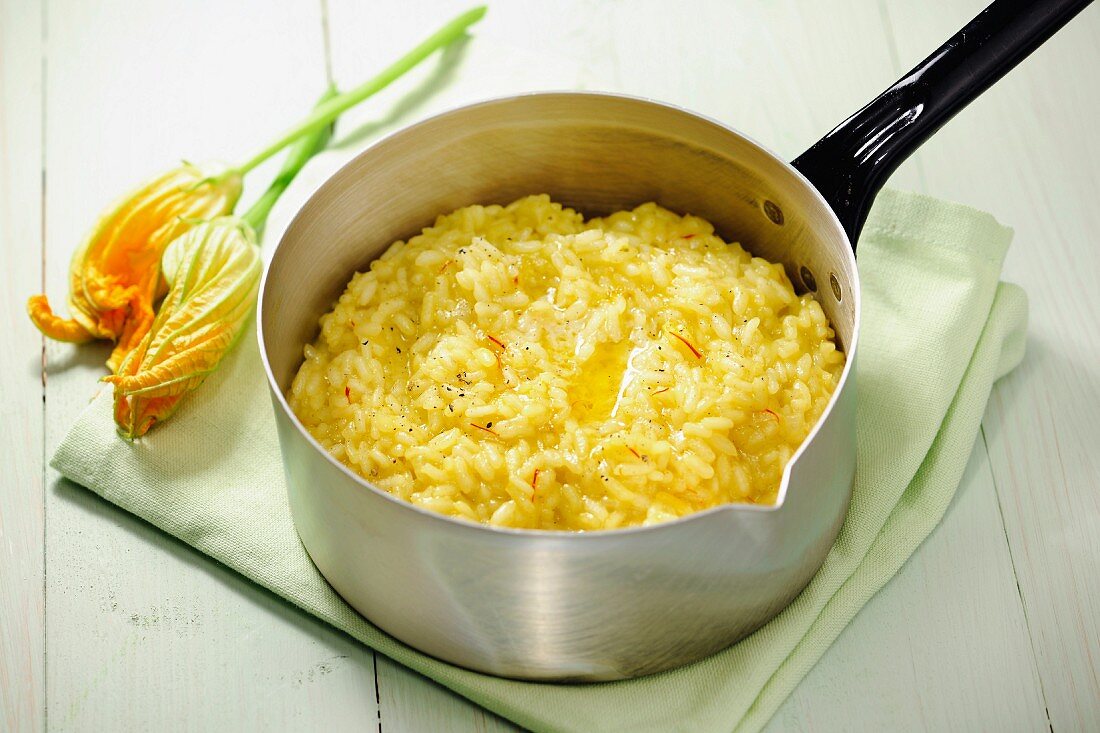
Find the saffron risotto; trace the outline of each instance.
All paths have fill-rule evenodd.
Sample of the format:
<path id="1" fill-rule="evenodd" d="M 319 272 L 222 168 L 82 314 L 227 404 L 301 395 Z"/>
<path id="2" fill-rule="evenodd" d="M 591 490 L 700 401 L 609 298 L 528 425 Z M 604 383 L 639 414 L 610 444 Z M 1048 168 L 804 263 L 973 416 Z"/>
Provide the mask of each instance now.
<path id="1" fill-rule="evenodd" d="M 470 206 L 441 217 L 416 237 L 395 243 L 363 273 L 356 273 L 332 310 L 320 319 L 320 330 L 290 388 L 289 403 L 306 428 L 337 459 L 380 488 L 408 502 L 446 515 L 497 526 L 553 530 L 598 530 L 658 523 L 728 502 L 774 504 L 785 465 L 820 417 L 845 364 L 826 316 L 812 296 L 796 294 L 783 269 L 719 238 L 706 220 L 674 213 L 652 203 L 589 221 L 540 194 L 503 206 Z"/>

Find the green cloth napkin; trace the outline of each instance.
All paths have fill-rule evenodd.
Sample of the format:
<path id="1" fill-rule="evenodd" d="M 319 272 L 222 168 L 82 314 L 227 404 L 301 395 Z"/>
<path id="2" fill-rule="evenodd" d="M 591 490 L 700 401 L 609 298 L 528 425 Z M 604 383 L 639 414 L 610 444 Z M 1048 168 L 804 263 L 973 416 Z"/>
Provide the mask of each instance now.
<path id="1" fill-rule="evenodd" d="M 491 677 L 451 666 L 421 654 L 378 630 L 343 602 L 318 573 L 300 543 L 291 520 L 269 398 L 254 337 L 249 338 L 168 423 L 132 445 L 114 436 L 108 391 L 97 396 L 59 447 L 51 463 L 64 475 L 139 516 L 382 653 L 523 726 L 542 731 L 654 730 L 751 731 L 760 729 L 858 611 L 892 577 L 939 522 L 955 492 L 969 457 L 993 382 L 1017 365 L 1024 351 L 1027 304 L 1021 289 L 998 281 L 1011 233 L 986 213 L 920 196 L 887 191 L 881 195 L 860 241 L 859 262 L 864 288 L 863 340 L 858 368 L 858 469 L 850 512 L 838 539 L 817 576 L 793 604 L 755 634 L 731 648 L 688 667 L 637 680 L 587 685 L 534 684 Z"/>

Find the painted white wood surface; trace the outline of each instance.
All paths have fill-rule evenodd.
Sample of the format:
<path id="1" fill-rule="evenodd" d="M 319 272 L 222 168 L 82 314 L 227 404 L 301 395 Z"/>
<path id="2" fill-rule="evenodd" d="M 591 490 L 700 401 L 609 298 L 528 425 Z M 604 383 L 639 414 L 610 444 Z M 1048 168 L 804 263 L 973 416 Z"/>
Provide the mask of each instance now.
<path id="1" fill-rule="evenodd" d="M 28 329 L 22 298 L 11 295 L 37 286 L 42 277 L 42 194 L 45 183 L 42 173 L 42 104 L 43 44 L 41 7 L 18 0 L 0 0 L 0 284 L 4 296 L 0 301 L 0 326 L 7 339 L 0 353 L 0 463 L 3 467 L 0 489 L 0 730 L 15 730 L 25 724 L 33 729 L 42 728 L 45 712 L 44 641 L 44 529 L 42 340 L 33 329 Z"/>
<path id="2" fill-rule="evenodd" d="M 321 8 L 316 2 L 181 3 L 133 0 L 106 4 L 64 0 L 0 0 L 0 75 L 3 85 L 0 246 L 4 270 L 4 323 L 18 336 L 4 353 L 3 418 L 24 425 L 3 448 L 14 470 L 3 474 L 0 569 L 1 673 L 17 672 L 15 692 L 0 691 L 0 721 L 13 730 L 236 729 L 307 730 L 333 725 L 394 731 L 507 729 L 508 724 L 341 636 L 49 471 L 43 498 L 42 463 L 93 391 L 105 350 L 49 345 L 44 440 L 37 336 L 21 322 L 22 300 L 36 281 L 43 253 L 50 297 L 62 300 L 67 257 L 99 208 L 119 192 L 179 157 L 237 157 L 293 119 L 319 90 L 323 79 Z M 1026 287 L 1032 299 L 1031 351 L 1022 368 L 997 388 L 960 493 L 941 527 L 846 631 L 771 722 L 775 730 L 906 729 L 1086 730 L 1100 725 L 1100 520 L 1097 459 L 1088 451 L 1100 440 L 1099 297 L 1089 286 L 1100 269 L 1100 215 L 1091 204 L 1100 183 L 1100 145 L 1090 134 L 1098 115 L 1100 11 L 1092 10 L 941 132 L 891 183 L 979 205 L 1018 229 L 1006 274 Z M 981 0 L 864 2 L 858 0 L 620 3 L 574 0 L 558 3 L 496 2 L 471 42 L 449 54 L 449 67 L 433 63 L 344 120 L 338 136 L 349 151 L 392 128 L 458 103 L 530 89 L 589 88 L 647 95 L 687 106 L 733 124 L 784 155 L 794 155 L 909 67 L 979 10 Z M 331 0 L 332 65 L 338 83 L 362 79 L 466 3 L 434 0 L 378 4 Z M 44 56 L 45 78 L 23 70 Z M 10 608 L 26 616 L 9 624 Z"/>
<path id="3" fill-rule="evenodd" d="M 1005 278 L 1023 284 L 1031 299 L 1028 356 L 1020 368 L 995 387 L 983 427 L 1002 514 L 1051 723 L 1054 731 L 1100 729 L 1100 456 L 1100 293 L 1095 282 L 1100 273 L 1100 206 L 1100 142 L 1095 133 L 1100 112 L 1096 94 L 1100 69 L 1100 7 L 1092 7 L 1074 24 L 949 125 L 921 151 L 922 189 L 996 212 L 1016 229 L 1016 242 L 1005 265 Z M 890 19 L 900 54 L 915 54 L 916 39 L 943 35 L 951 23 L 940 14 L 927 13 L 919 0 L 890 3 Z M 981 0 L 960 2 L 970 14 L 981 8 Z"/>

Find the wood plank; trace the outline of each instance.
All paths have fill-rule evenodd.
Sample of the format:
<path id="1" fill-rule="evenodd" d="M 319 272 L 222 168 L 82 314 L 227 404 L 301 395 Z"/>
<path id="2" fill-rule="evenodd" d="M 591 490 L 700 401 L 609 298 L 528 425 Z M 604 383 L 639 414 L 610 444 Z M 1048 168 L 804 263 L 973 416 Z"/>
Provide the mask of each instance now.
<path id="1" fill-rule="evenodd" d="M 56 730 L 166 730 L 347 729 L 377 719 L 372 653 L 91 494 L 49 472 L 47 569 L 49 724 Z M 139 181 L 185 157 L 199 160 L 246 155 L 310 107 L 324 84 L 319 7 L 313 3 L 287 4 L 276 11 L 260 0 L 232 4 L 131 0 L 107 4 L 61 0 L 49 3 L 47 263 L 48 292 L 56 302 L 64 299 L 67 258 L 100 209 Z M 50 345 L 48 352 L 47 450 L 52 451 L 74 416 L 95 392 L 107 349 Z M 259 173 L 252 194 L 266 181 Z"/>
<path id="2" fill-rule="evenodd" d="M 929 190 L 991 211 L 1016 229 L 1016 242 L 1006 261 L 1005 278 L 1022 284 L 1030 296 L 1029 353 L 1021 367 L 995 387 L 984 426 L 998 494 L 1053 730 L 1093 730 L 1100 721 L 1100 511 L 1098 444 L 1100 440 L 1100 325 L 1100 294 L 1091 280 L 1100 270 L 1100 212 L 1095 203 L 1100 183 L 1100 144 L 1094 132 L 1100 109 L 1095 93 L 1100 59 L 1100 8 L 1091 7 L 931 140 L 921 154 Z M 952 30 L 957 21 L 929 11 L 917 0 L 890 4 L 900 50 L 913 56 Z M 967 0 L 954 14 L 970 16 L 980 10 L 984 0 Z"/>
<path id="3" fill-rule="evenodd" d="M 11 731 L 42 731 L 45 726 L 44 629 L 44 500 L 42 462 L 43 438 L 43 387 L 40 379 L 42 339 L 26 318 L 24 299 L 42 286 L 42 219 L 43 176 L 42 103 L 43 20 L 40 3 L 0 0 L 0 273 L 4 298 L 0 300 L 0 323 L 6 336 L 0 359 L 0 460 L 6 468 L 0 479 L 0 677 L 0 729 Z"/>
<path id="4" fill-rule="evenodd" d="M 573 54 L 573 45 L 556 46 L 538 30 L 539 24 L 566 17 L 569 9 L 540 3 L 525 7 L 493 4 L 487 17 L 472 30 L 473 38 L 430 60 L 359 110 L 352 110 L 339 122 L 337 140 L 346 158 L 376 138 L 416 120 L 468 102 L 534 89 L 560 89 L 578 86 L 582 64 Z M 465 0 L 387 4 L 370 6 L 352 1 L 328 0 L 334 76 L 338 84 L 365 77 L 400 54 L 419 39 L 471 4 Z M 429 731 L 449 732 L 517 730 L 513 725 L 379 654 L 376 671 L 379 694 L 379 728 L 386 733 Z M 320 164 L 334 170 L 340 159 L 330 159 Z M 388 29 L 384 35 L 375 32 L 380 26 Z"/>
<path id="5" fill-rule="evenodd" d="M 1048 723 L 1033 650 L 1000 515 L 988 454 L 983 440 L 978 440 L 957 494 L 942 523 L 889 584 L 859 614 L 770 722 L 769 730 L 864 730 L 905 729 L 944 730 L 1045 728 Z M 967 10 L 932 14 L 926 4 L 922 12 L 943 18 L 938 33 L 930 32 L 921 45 L 907 42 L 908 23 L 896 23 L 890 5 L 882 4 L 883 30 L 890 42 L 892 75 L 870 91 L 871 95 L 910 68 L 972 16 Z M 888 185 L 942 196 L 946 193 L 928 187 L 923 156 L 918 153 L 893 176 Z"/>

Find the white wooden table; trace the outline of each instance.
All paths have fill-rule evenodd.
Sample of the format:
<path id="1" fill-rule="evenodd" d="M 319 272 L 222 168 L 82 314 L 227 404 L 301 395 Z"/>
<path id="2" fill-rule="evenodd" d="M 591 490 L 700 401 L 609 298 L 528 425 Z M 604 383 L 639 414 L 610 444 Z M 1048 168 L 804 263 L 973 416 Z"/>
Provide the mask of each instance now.
<path id="1" fill-rule="evenodd" d="M 2 281 L 0 371 L 0 730 L 300 730 L 465 731 L 510 728 L 506 723 L 363 647 L 82 489 L 60 479 L 44 462 L 96 387 L 106 350 L 45 343 L 24 318 L 23 299 L 44 288 L 54 302 L 63 302 L 68 258 L 98 211 L 127 187 L 183 157 L 237 159 L 293 121 L 321 92 L 327 62 L 345 87 L 365 78 L 466 4 L 449 0 L 329 1 L 329 42 L 325 42 L 321 0 L 179 2 L 175 0 L 0 0 L 0 277 Z M 1096 730 L 1100 728 L 1100 201 L 1100 8 L 1093 8 L 947 126 L 890 183 L 988 209 L 1018 232 L 1004 274 L 1031 295 L 1030 351 L 1021 367 L 996 387 L 958 497 L 941 525 L 894 580 L 861 613 L 772 720 L 776 730 Z M 671 101 L 729 122 L 791 157 L 893 80 L 979 11 L 984 0 L 819 0 L 495 2 L 471 41 L 346 117 L 338 134 L 352 150 L 390 129 L 462 102 L 523 90 L 575 88 L 621 91 Z M 287 216 L 302 200 L 284 199 L 276 215 Z"/>

